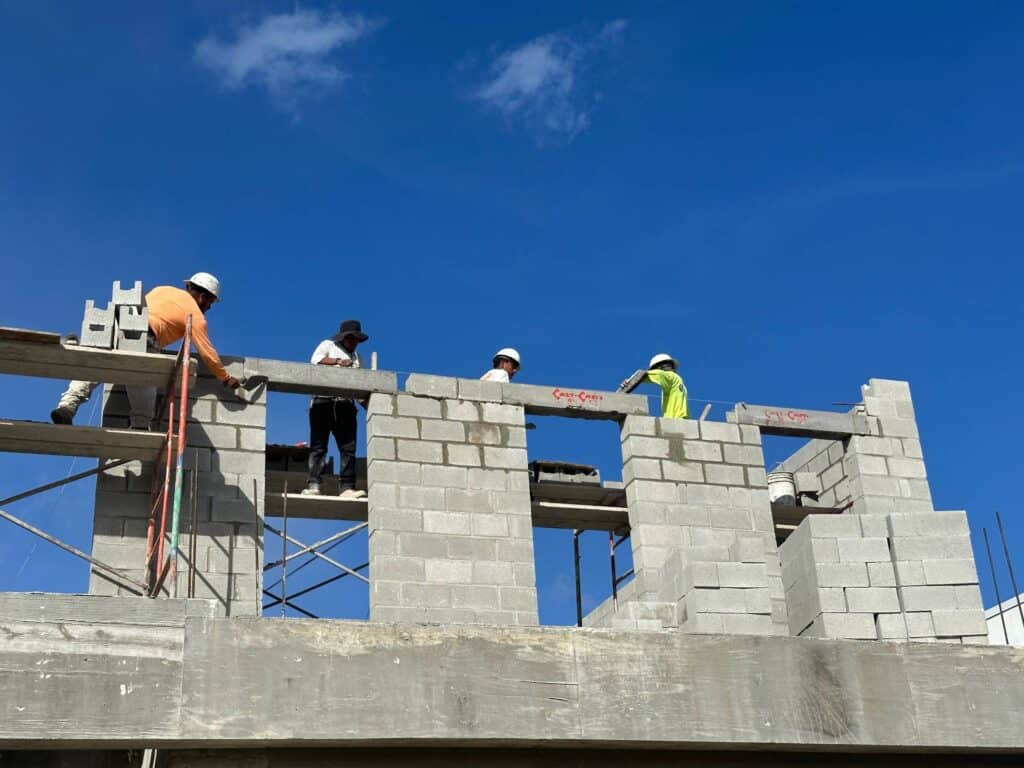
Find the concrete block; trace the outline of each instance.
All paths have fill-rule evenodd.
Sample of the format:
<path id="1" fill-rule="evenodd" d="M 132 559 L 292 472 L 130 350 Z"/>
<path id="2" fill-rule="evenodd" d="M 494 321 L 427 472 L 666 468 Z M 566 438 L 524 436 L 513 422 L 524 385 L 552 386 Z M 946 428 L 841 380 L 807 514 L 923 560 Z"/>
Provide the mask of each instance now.
<path id="1" fill-rule="evenodd" d="M 425 577 L 427 583 L 464 584 L 471 584 L 473 573 L 473 562 L 469 560 L 446 560 L 426 560 L 425 565 Z"/>
<path id="2" fill-rule="evenodd" d="M 888 467 L 889 474 L 897 477 L 922 479 L 926 478 L 926 473 L 924 461 L 919 459 L 896 457 L 890 457 L 886 459 Z"/>
<path id="3" fill-rule="evenodd" d="M 898 585 L 902 587 L 907 586 L 921 586 L 926 585 L 922 561 L 894 561 L 895 573 Z"/>
<path id="4" fill-rule="evenodd" d="M 631 436 L 622 441 L 622 453 L 624 461 L 636 457 L 659 458 L 669 458 L 669 440 L 662 438 L 635 436 Z"/>
<path id="5" fill-rule="evenodd" d="M 420 426 L 416 419 L 407 417 L 385 416 L 374 416 L 367 420 L 367 436 L 372 437 L 405 437 L 413 439 L 418 439 L 420 435 Z"/>
<path id="6" fill-rule="evenodd" d="M 368 438 L 367 445 L 367 460 L 371 465 L 376 460 L 394 461 L 396 458 L 396 448 L 395 439 L 391 438 L 378 438 Z"/>
<path id="7" fill-rule="evenodd" d="M 509 523 L 509 517 L 504 514 L 492 514 L 490 515 L 469 515 L 470 533 L 474 536 L 504 538 L 510 537 L 511 527 Z"/>
<path id="8" fill-rule="evenodd" d="M 657 418 L 658 435 L 665 437 L 679 437 L 696 440 L 700 438 L 699 425 L 697 421 L 688 419 L 677 419 Z"/>
<path id="9" fill-rule="evenodd" d="M 705 479 L 704 474 L 703 465 L 695 462 L 682 462 L 669 459 L 661 460 L 661 474 L 664 479 L 678 482 L 695 483 L 703 483 Z"/>
<path id="10" fill-rule="evenodd" d="M 468 488 L 468 482 L 467 468 L 428 464 L 421 467 L 417 465 L 401 465 L 405 466 L 416 467 L 420 475 L 420 480 L 411 479 L 410 485 L 420 484 L 431 487 Z"/>
<path id="11" fill-rule="evenodd" d="M 815 563 L 813 568 L 815 583 L 820 587 L 869 587 L 869 580 L 866 565 L 862 563 Z"/>
<path id="12" fill-rule="evenodd" d="M 112 305 L 105 308 L 96 307 L 92 300 L 86 300 L 79 341 L 79 345 L 104 349 L 111 349 L 113 345 L 114 319 L 114 309 Z"/>
<path id="13" fill-rule="evenodd" d="M 500 607 L 505 610 L 537 611 L 537 597 L 536 590 L 528 587 L 506 586 L 500 587 Z M 657 629 L 662 628 L 659 621 Z"/>
<path id="14" fill-rule="evenodd" d="M 408 509 L 419 509 L 423 510 L 430 509 L 445 509 L 446 497 L 446 489 L 438 487 L 412 486 L 398 486 L 398 507 Z M 372 491 L 376 491 L 376 486 L 373 487 Z"/>
<path id="15" fill-rule="evenodd" d="M 503 438 L 502 427 L 496 424 L 484 423 L 468 423 L 465 428 L 466 440 L 470 443 L 476 445 L 503 445 Z"/>
<path id="16" fill-rule="evenodd" d="M 457 607 L 491 610 L 498 608 L 500 601 L 499 587 L 495 586 L 467 585 L 457 584 L 451 588 L 452 606 Z"/>
<path id="17" fill-rule="evenodd" d="M 818 475 L 812 472 L 797 472 L 793 474 L 797 493 L 806 493 L 817 494 L 822 492 L 822 484 Z"/>
<path id="18" fill-rule="evenodd" d="M 807 516 L 799 527 L 808 526 L 812 538 L 858 538 L 862 535 L 858 516 L 850 514 L 812 514 Z"/>
<path id="19" fill-rule="evenodd" d="M 908 611 L 921 611 L 954 610 L 958 608 L 956 588 L 952 586 L 906 586 L 901 589 L 904 609 Z"/>
<path id="20" fill-rule="evenodd" d="M 527 466 L 527 450 L 519 448 L 504 448 L 483 446 L 483 453 L 484 465 L 488 467 L 510 469 L 520 469 L 525 470 Z M 484 404 L 485 407 L 490 404 Z"/>
<path id="21" fill-rule="evenodd" d="M 423 420 L 420 427 L 422 439 L 427 440 L 453 442 L 464 442 L 466 438 L 466 434 L 465 425 L 461 422 L 455 421 Z"/>
<path id="22" fill-rule="evenodd" d="M 423 531 L 428 533 L 445 534 L 468 535 L 472 533 L 469 514 L 461 512 L 426 510 L 423 513 Z"/>
<path id="23" fill-rule="evenodd" d="M 922 561 L 925 583 L 929 585 L 958 585 L 977 584 L 979 580 L 974 559 L 945 559 L 943 560 L 926 560 Z"/>
<path id="24" fill-rule="evenodd" d="M 457 379 L 458 399 L 464 400 L 502 402 L 502 386 L 500 382 L 483 381 L 475 379 L 461 379 Z"/>
<path id="25" fill-rule="evenodd" d="M 748 465 L 758 467 L 764 467 L 764 460 L 762 451 L 759 446 L 724 444 L 722 448 L 725 463 L 735 464 Z"/>
<path id="26" fill-rule="evenodd" d="M 723 461 L 722 449 L 720 445 L 715 443 L 700 441 L 687 441 L 683 443 L 683 458 L 691 461 L 714 462 L 719 462 Z"/>
<path id="27" fill-rule="evenodd" d="M 896 560 L 938 560 L 950 558 L 964 559 L 973 558 L 973 553 L 968 536 L 916 536 L 914 537 L 896 537 L 891 540 L 892 551 Z"/>
<path id="28" fill-rule="evenodd" d="M 391 416 L 395 411 L 395 396 L 381 393 L 372 393 L 369 398 L 366 412 L 368 416 L 379 414 Z"/>
<path id="29" fill-rule="evenodd" d="M 893 438 L 861 435 L 853 435 L 849 441 L 850 454 L 859 455 L 867 454 L 879 456 L 897 456 L 902 455 L 902 449 L 898 440 Z"/>
<path id="30" fill-rule="evenodd" d="M 814 637 L 840 639 L 854 639 L 877 640 L 877 632 L 874 615 L 869 613 L 823 613 L 815 618 L 811 626 L 801 634 L 806 637 Z"/>
<path id="31" fill-rule="evenodd" d="M 371 504 L 368 511 L 369 527 L 371 532 L 378 530 L 388 530 L 406 532 L 424 532 L 423 512 L 419 510 L 408 510 L 386 507 L 381 507 Z"/>
<path id="32" fill-rule="evenodd" d="M 717 568 L 719 583 L 722 587 L 753 588 L 763 588 L 767 582 L 766 565 L 762 562 L 735 562 L 731 563 L 719 563 Z"/>
<path id="33" fill-rule="evenodd" d="M 645 501 L 671 503 L 676 503 L 681 501 L 675 484 L 650 480 L 642 480 L 638 479 L 629 484 L 627 493 L 632 492 L 633 498 L 637 501 Z"/>
<path id="34" fill-rule="evenodd" d="M 444 459 L 443 443 L 404 439 L 396 440 L 397 448 L 397 459 L 403 461 L 426 463 L 443 463 Z"/>
<path id="35" fill-rule="evenodd" d="M 945 637 L 969 635 L 982 635 L 988 633 L 984 612 L 980 610 L 932 610 L 932 616 L 936 637 Z"/>
<path id="36" fill-rule="evenodd" d="M 525 427 L 504 426 L 501 428 L 503 437 L 503 444 L 507 447 L 516 447 L 527 448 L 526 435 L 526 431 Z"/>
<path id="37" fill-rule="evenodd" d="M 512 564 L 507 562 L 500 562 L 474 561 L 472 565 L 472 579 L 474 584 L 514 587 L 514 575 Z"/>
<path id="38" fill-rule="evenodd" d="M 730 502 L 729 493 L 729 488 L 717 485 L 696 484 L 679 485 L 678 499 L 685 503 L 702 506 L 728 506 Z M 661 500 L 671 500 L 666 498 Z"/>
<path id="39" fill-rule="evenodd" d="M 478 467 L 482 465 L 481 454 L 480 447 L 472 445 L 446 444 L 445 446 L 446 464 L 468 467 Z"/>
<path id="40" fill-rule="evenodd" d="M 494 490 L 501 491 L 510 490 L 509 481 L 510 472 L 502 470 L 475 468 L 464 469 L 467 473 L 467 481 L 464 487 L 473 490 Z M 453 487 L 461 487 L 455 483 L 445 483 Z M 524 490 L 528 491 L 528 484 Z"/>
<path id="41" fill-rule="evenodd" d="M 756 426 L 750 425 L 740 425 L 740 431 L 741 441 L 745 444 L 758 445 L 759 447 L 762 443 L 762 441 L 760 429 Z"/>
<path id="42" fill-rule="evenodd" d="M 408 376 L 405 385 L 405 392 L 416 395 L 438 398 L 456 398 L 458 394 L 457 380 L 454 378 L 414 373 Z"/>
<path id="43" fill-rule="evenodd" d="M 874 563 L 878 562 L 891 563 L 891 559 L 887 538 L 874 537 L 870 538 L 843 538 L 837 539 L 837 544 L 840 562 L 857 562 Z"/>
<path id="44" fill-rule="evenodd" d="M 892 587 L 896 586 L 894 565 L 890 562 L 871 562 L 867 564 L 870 587 Z"/>
<path id="45" fill-rule="evenodd" d="M 441 404 L 439 400 L 427 397 L 420 397 L 404 394 L 396 395 L 397 414 L 401 416 L 435 419 L 441 419 Z"/>
<path id="46" fill-rule="evenodd" d="M 954 587 L 956 595 L 957 607 L 961 609 L 982 609 L 980 586 L 976 585 L 959 585 Z"/>
<path id="47" fill-rule="evenodd" d="M 127 306 L 142 307 L 145 302 L 142 281 L 136 281 L 132 286 L 127 288 L 123 287 L 120 281 L 113 281 L 112 288 L 111 306 L 117 307 L 122 306 Z"/>
<path id="48" fill-rule="evenodd" d="M 449 511 L 481 513 L 492 513 L 497 511 L 492 501 L 492 492 L 480 490 L 466 490 L 450 488 L 443 490 L 443 503 L 434 508 L 445 508 Z"/>
<path id="49" fill-rule="evenodd" d="M 520 425 L 524 424 L 524 413 L 522 408 L 518 406 L 499 403 L 485 402 L 481 404 L 481 417 L 484 422 L 495 424 Z"/>
<path id="50" fill-rule="evenodd" d="M 451 591 L 446 585 L 415 583 L 404 583 L 401 588 L 402 602 L 404 606 L 417 606 L 429 608 L 446 608 L 451 606 Z"/>
<path id="51" fill-rule="evenodd" d="M 426 561 L 420 557 L 382 555 L 376 554 L 372 559 L 373 578 L 389 581 L 405 581 L 422 583 L 425 579 L 426 569 Z"/>
<path id="52" fill-rule="evenodd" d="M 630 415 L 623 418 L 620 433 L 623 440 L 632 435 L 649 436 L 653 437 L 659 435 L 659 424 L 662 420 L 655 417 L 634 415 Z"/>
<path id="53" fill-rule="evenodd" d="M 695 588 L 686 594 L 684 601 L 688 616 L 697 613 L 749 613 L 748 602 L 748 593 L 756 590 L 725 588 L 706 589 L 702 588 Z M 770 613 L 770 606 L 763 612 Z M 763 599 L 768 600 L 766 591 Z"/>
<path id="54" fill-rule="evenodd" d="M 767 488 L 766 471 L 763 467 L 753 467 L 747 466 L 746 472 L 747 485 L 754 488 Z"/>
<path id="55" fill-rule="evenodd" d="M 480 403 L 452 400 L 446 400 L 444 403 L 444 416 L 446 419 L 470 422 L 475 422 L 480 421 Z"/>
<path id="56" fill-rule="evenodd" d="M 652 459 L 632 458 L 625 462 L 623 469 L 623 481 L 627 484 L 631 482 L 635 479 L 649 479 L 662 480 L 661 463 L 658 459 Z"/>
<path id="57" fill-rule="evenodd" d="M 745 481 L 745 475 L 742 467 L 733 465 L 728 465 L 706 464 L 704 468 L 705 477 L 705 481 L 710 484 L 727 485 L 743 485 Z"/>
<path id="58" fill-rule="evenodd" d="M 844 589 L 849 612 L 856 613 L 896 613 L 901 611 L 896 589 L 891 587 L 869 587 L 863 588 L 849 587 Z"/>
<path id="59" fill-rule="evenodd" d="M 699 423 L 700 435 L 703 440 L 722 442 L 737 443 L 741 443 L 739 425 L 721 422 L 704 421 Z"/>

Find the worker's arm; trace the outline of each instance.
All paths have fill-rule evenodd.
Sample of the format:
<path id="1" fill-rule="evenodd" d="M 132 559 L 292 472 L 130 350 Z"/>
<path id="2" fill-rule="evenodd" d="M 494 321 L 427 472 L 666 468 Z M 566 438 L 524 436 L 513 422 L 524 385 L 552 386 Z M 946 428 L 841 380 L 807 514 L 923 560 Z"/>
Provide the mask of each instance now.
<path id="1" fill-rule="evenodd" d="M 332 345 L 330 340 L 325 340 L 318 345 L 311 357 L 311 363 L 315 365 L 329 365 L 344 367 L 349 367 L 353 364 L 351 359 L 334 358 L 329 356 Z"/>
<path id="2" fill-rule="evenodd" d="M 352 363 L 351 359 L 325 357 L 318 361 L 317 365 L 333 365 L 343 367 L 351 367 Z"/>
<path id="3" fill-rule="evenodd" d="M 209 338 L 207 326 L 205 320 L 197 322 L 193 319 L 192 336 L 192 341 L 200 357 L 213 375 L 228 387 L 234 389 L 239 386 L 238 380 L 229 374 L 224 367 L 218 354 Z"/>
<path id="4" fill-rule="evenodd" d="M 681 383 L 681 377 L 673 371 L 654 369 L 648 371 L 644 379 L 651 383 L 657 384 L 662 390 L 667 392 L 671 390 Z"/>

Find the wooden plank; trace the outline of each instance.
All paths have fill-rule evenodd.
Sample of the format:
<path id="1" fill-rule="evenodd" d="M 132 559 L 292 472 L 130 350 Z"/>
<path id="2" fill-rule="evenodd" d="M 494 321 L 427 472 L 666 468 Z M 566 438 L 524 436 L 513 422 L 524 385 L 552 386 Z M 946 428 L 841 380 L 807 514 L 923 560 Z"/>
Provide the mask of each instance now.
<path id="1" fill-rule="evenodd" d="M 57 333 L 0 326 L 0 339 L 5 340 L 50 344 L 59 344 L 61 339 L 61 335 Z"/>
<path id="2" fill-rule="evenodd" d="M 0 339 L 0 374 L 16 375 L 161 387 L 165 386 L 175 365 L 174 355 L 131 352 Z M 190 376 L 194 380 L 196 372 L 196 360 L 190 360 Z"/>
<path id="3" fill-rule="evenodd" d="M 545 528 L 618 531 L 629 528 L 628 509 L 624 507 L 580 504 L 540 501 L 534 501 L 531 506 L 533 526 Z"/>
<path id="4" fill-rule="evenodd" d="M 136 430 L 83 426 L 60 425 L 38 422 L 0 419 L 0 451 L 7 452 L 76 456 L 110 459 L 132 458 L 147 461 L 153 461 L 165 441 L 165 434 Z"/>
<path id="5" fill-rule="evenodd" d="M 289 519 L 295 518 L 308 519 L 366 521 L 368 513 L 368 504 L 366 500 L 346 500 L 334 495 L 304 496 L 299 493 L 288 493 L 287 498 L 287 513 Z M 270 517 L 281 517 L 284 512 L 284 493 L 267 493 L 265 497 L 265 516 Z"/>

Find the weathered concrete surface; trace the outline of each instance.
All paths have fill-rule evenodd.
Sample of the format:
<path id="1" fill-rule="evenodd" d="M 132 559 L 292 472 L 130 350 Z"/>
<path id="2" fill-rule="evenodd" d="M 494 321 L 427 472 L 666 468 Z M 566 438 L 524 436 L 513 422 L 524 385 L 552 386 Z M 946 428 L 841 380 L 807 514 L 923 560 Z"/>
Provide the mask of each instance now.
<path id="1" fill-rule="evenodd" d="M 815 438 L 840 438 L 854 434 L 865 435 L 871 434 L 867 418 L 860 414 L 819 411 L 778 406 L 754 405 L 739 402 L 727 415 L 727 420 L 732 423 L 757 426 L 765 434 L 769 434 Z"/>
<path id="2" fill-rule="evenodd" d="M 244 360 L 244 376 L 256 379 L 267 377 L 267 390 L 280 392 L 332 396 L 365 397 L 374 392 L 393 393 L 397 392 L 397 374 L 393 372 L 366 369 L 343 368 L 313 365 L 305 362 L 293 362 L 249 357 Z"/>
<path id="3" fill-rule="evenodd" d="M 145 743 L 167 746 L 550 746 L 727 750 L 938 751 L 973 750 L 1024 751 L 1024 652 L 1018 649 L 743 636 L 701 636 L 670 631 L 632 632 L 563 628 L 391 625 L 348 622 L 189 617 L 183 602 L 6 594 L 0 604 L 0 631 L 9 638 L 0 647 L 0 747 L 109 747 Z M 72 617 L 84 618 L 84 600 L 92 601 L 86 629 L 67 627 Z M 98 642 L 98 607 L 104 599 L 104 641 Z"/>

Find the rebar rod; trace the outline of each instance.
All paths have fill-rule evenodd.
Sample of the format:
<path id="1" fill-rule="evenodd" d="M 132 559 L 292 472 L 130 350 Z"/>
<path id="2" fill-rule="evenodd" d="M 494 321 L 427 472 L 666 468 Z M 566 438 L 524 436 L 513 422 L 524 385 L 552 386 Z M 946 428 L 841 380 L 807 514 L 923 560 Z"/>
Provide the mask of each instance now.
<path id="1" fill-rule="evenodd" d="M 581 586 L 580 555 L 579 539 L 581 532 L 579 529 L 573 529 L 573 536 L 574 566 L 577 621 L 577 627 L 583 627 L 583 622 Z"/>
<path id="2" fill-rule="evenodd" d="M 983 528 L 984 539 L 992 576 L 994 588 L 996 594 L 997 606 L 1004 634 L 1004 638 L 1007 645 L 1009 645 L 1009 639 L 1004 616 L 1001 605 L 1001 599 L 999 591 L 998 583 L 986 528 Z"/>
<path id="3" fill-rule="evenodd" d="M 19 493 L 4 499 L 0 499 L 0 506 L 5 506 L 9 504 L 38 494 L 85 478 L 127 463 L 134 459 L 121 459 L 109 463 L 100 465 L 93 469 Z"/>
<path id="4" fill-rule="evenodd" d="M 175 477 L 170 546 L 170 577 L 172 581 L 172 594 L 176 597 L 178 592 L 177 579 L 177 568 L 179 552 L 179 535 L 183 478 L 183 470 L 187 423 L 189 378 L 189 354 L 191 343 L 192 318 L 190 314 L 186 319 L 185 333 L 181 345 L 177 364 L 180 368 L 181 382 L 177 393 L 178 405 L 178 423 L 175 468 Z"/>
<path id="5" fill-rule="evenodd" d="M 288 542 L 287 531 L 287 512 L 288 490 L 288 482 L 286 478 L 284 482 L 284 489 L 282 507 L 283 529 L 283 533 L 281 537 L 282 550 L 281 569 L 281 618 L 285 618 L 287 603 L 287 546 Z"/>
<path id="6" fill-rule="evenodd" d="M 1022 608 L 1020 591 L 1017 585 L 1010 555 L 1008 549 L 1000 514 L 997 510 L 996 517 L 1003 549 L 1011 581 L 1015 596 L 1016 603 L 1022 624 L 1022 629 L 1024 629 L 1024 608 Z M 1002 608 L 1000 604 L 1000 612 Z"/>
<path id="7" fill-rule="evenodd" d="M 31 533 L 88 562 L 98 569 L 105 571 L 145 592 L 146 586 L 125 575 L 117 569 L 46 533 L 40 529 L 1 509 L 0 510 L 0 517 Z"/>

